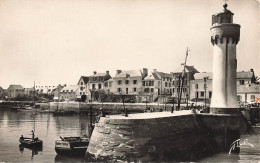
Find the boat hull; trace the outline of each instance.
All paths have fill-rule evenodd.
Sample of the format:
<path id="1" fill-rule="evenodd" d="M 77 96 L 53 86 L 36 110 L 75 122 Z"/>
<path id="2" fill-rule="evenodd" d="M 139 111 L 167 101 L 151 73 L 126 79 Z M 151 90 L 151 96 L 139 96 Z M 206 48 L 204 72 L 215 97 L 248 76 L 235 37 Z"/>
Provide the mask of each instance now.
<path id="1" fill-rule="evenodd" d="M 43 141 L 41 140 L 34 141 L 30 140 L 21 140 L 20 138 L 19 142 L 20 142 L 22 146 L 31 148 L 36 147 L 42 147 Z"/>
<path id="2" fill-rule="evenodd" d="M 68 156 L 73 157 L 83 157 L 85 155 L 87 148 L 65 148 L 55 147 L 55 150 L 58 155 Z"/>

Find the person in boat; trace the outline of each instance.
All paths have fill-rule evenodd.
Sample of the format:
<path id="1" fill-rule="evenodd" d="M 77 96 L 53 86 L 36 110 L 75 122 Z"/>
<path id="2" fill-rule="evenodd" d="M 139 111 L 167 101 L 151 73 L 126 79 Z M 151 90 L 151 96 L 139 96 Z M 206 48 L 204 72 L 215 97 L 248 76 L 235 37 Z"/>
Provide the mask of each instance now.
<path id="1" fill-rule="evenodd" d="M 33 138 L 35 137 L 34 132 L 32 129 L 31 133 L 32 131 L 32 140 L 36 140 Z"/>
<path id="2" fill-rule="evenodd" d="M 23 134 L 22 136 L 21 134 L 20 140 L 24 140 Z"/>

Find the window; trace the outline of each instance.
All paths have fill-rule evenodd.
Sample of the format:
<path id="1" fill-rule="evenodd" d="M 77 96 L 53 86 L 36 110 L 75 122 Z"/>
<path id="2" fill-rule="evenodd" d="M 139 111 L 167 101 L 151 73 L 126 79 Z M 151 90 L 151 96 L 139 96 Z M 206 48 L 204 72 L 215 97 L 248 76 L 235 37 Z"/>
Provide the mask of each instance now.
<path id="1" fill-rule="evenodd" d="M 150 92 L 149 91 L 149 88 L 145 88 L 144 91 L 146 93 Z"/>
<path id="2" fill-rule="evenodd" d="M 112 85 L 112 82 L 109 82 L 109 87 L 113 86 Z"/>
<path id="3" fill-rule="evenodd" d="M 104 82 L 104 86 L 107 87 L 108 87 L 108 83 L 106 82 Z"/>
<path id="4" fill-rule="evenodd" d="M 118 85 L 121 85 L 122 83 L 122 81 L 120 80 L 118 80 Z"/>
<path id="5" fill-rule="evenodd" d="M 242 100 L 242 97 L 239 95 L 237 95 L 237 100 L 240 101 Z"/>
<path id="6" fill-rule="evenodd" d="M 146 86 L 149 86 L 149 81 L 146 81 Z"/>
<path id="7" fill-rule="evenodd" d="M 244 80 L 239 80 L 239 84 L 242 85 L 244 85 Z"/>
<path id="8" fill-rule="evenodd" d="M 167 87 L 167 82 L 165 82 L 165 87 Z"/>
<path id="9" fill-rule="evenodd" d="M 137 80 L 133 80 L 133 84 L 137 84 Z"/>
<path id="10" fill-rule="evenodd" d="M 165 81 L 165 77 L 163 77 L 163 81 Z"/>
<path id="11" fill-rule="evenodd" d="M 152 82 L 151 85 L 154 86 L 154 81 L 150 81 Z"/>
<path id="12" fill-rule="evenodd" d="M 197 83 L 196 85 L 195 83 L 195 89 L 198 89 L 199 88 Z"/>
<path id="13" fill-rule="evenodd" d="M 83 82 L 81 82 L 81 85 L 83 85 Z"/>
<path id="14" fill-rule="evenodd" d="M 136 92 L 137 90 L 137 88 L 133 88 L 133 92 Z"/>
<path id="15" fill-rule="evenodd" d="M 80 95 L 82 95 L 82 92 L 80 92 Z"/>
<path id="16" fill-rule="evenodd" d="M 98 89 L 101 89 L 102 87 L 102 85 L 100 84 L 98 84 Z"/>
<path id="17" fill-rule="evenodd" d="M 173 80 L 172 82 L 173 86 L 175 83 Z"/>
<path id="18" fill-rule="evenodd" d="M 169 87 L 171 87 L 171 83 L 169 83 Z"/>
<path id="19" fill-rule="evenodd" d="M 117 88 L 117 92 L 121 92 L 122 91 L 121 88 Z"/>
<path id="20" fill-rule="evenodd" d="M 203 97 L 204 97 L 204 92 L 200 92 L 200 96 Z"/>
<path id="21" fill-rule="evenodd" d="M 212 96 L 212 92 L 210 90 L 209 92 L 209 98 L 213 97 Z"/>
<path id="22" fill-rule="evenodd" d="M 255 95 L 251 95 L 251 102 L 255 102 Z"/>
<path id="23" fill-rule="evenodd" d="M 183 88 L 183 92 L 187 92 L 187 88 Z"/>
<path id="24" fill-rule="evenodd" d="M 173 88 L 172 90 L 173 94 L 175 92 L 175 88 Z"/>
<path id="25" fill-rule="evenodd" d="M 145 81 L 143 81 L 142 84 L 142 86 L 145 86 Z"/>
<path id="26" fill-rule="evenodd" d="M 92 89 L 95 89 L 95 84 L 92 84 Z"/>
<path id="27" fill-rule="evenodd" d="M 129 80 L 125 80 L 125 84 L 129 84 Z"/>
<path id="28" fill-rule="evenodd" d="M 80 87 L 81 92 L 84 88 L 85 87 Z"/>
<path id="29" fill-rule="evenodd" d="M 154 88 L 151 88 L 151 92 L 154 92 Z"/>

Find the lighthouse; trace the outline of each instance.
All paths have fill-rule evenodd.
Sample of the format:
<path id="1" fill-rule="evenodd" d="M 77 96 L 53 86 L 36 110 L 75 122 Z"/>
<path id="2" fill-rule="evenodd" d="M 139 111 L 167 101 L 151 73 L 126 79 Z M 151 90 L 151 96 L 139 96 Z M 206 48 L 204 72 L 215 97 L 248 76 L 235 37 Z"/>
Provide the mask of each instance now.
<path id="1" fill-rule="evenodd" d="M 238 113 L 237 95 L 236 74 L 237 67 L 236 50 L 236 45 L 238 44 L 240 35 L 240 24 L 233 24 L 233 15 L 234 15 L 231 11 L 227 9 L 227 3 L 223 5 L 224 10 L 216 14 L 212 15 L 212 26 L 210 30 L 211 32 L 211 40 L 213 47 L 213 77 L 212 90 L 213 88 L 210 110 L 211 113 L 222 114 L 234 114 Z"/>

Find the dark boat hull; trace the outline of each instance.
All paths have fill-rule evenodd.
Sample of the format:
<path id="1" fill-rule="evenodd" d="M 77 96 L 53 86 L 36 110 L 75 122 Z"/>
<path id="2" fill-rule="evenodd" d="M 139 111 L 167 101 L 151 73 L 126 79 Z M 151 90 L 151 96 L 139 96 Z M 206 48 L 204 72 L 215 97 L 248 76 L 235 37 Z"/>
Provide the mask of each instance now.
<path id="1" fill-rule="evenodd" d="M 27 140 L 19 140 L 19 141 L 21 144 L 22 145 L 25 147 L 31 147 L 29 148 L 38 147 L 42 147 L 43 141 L 41 140 L 34 141 L 30 140 L 29 141 Z"/>
<path id="2" fill-rule="evenodd" d="M 69 148 L 60 148 L 56 147 L 55 150 L 58 155 L 61 155 L 73 157 L 83 157 L 85 155 L 87 148 L 71 148 L 73 149 Z"/>

